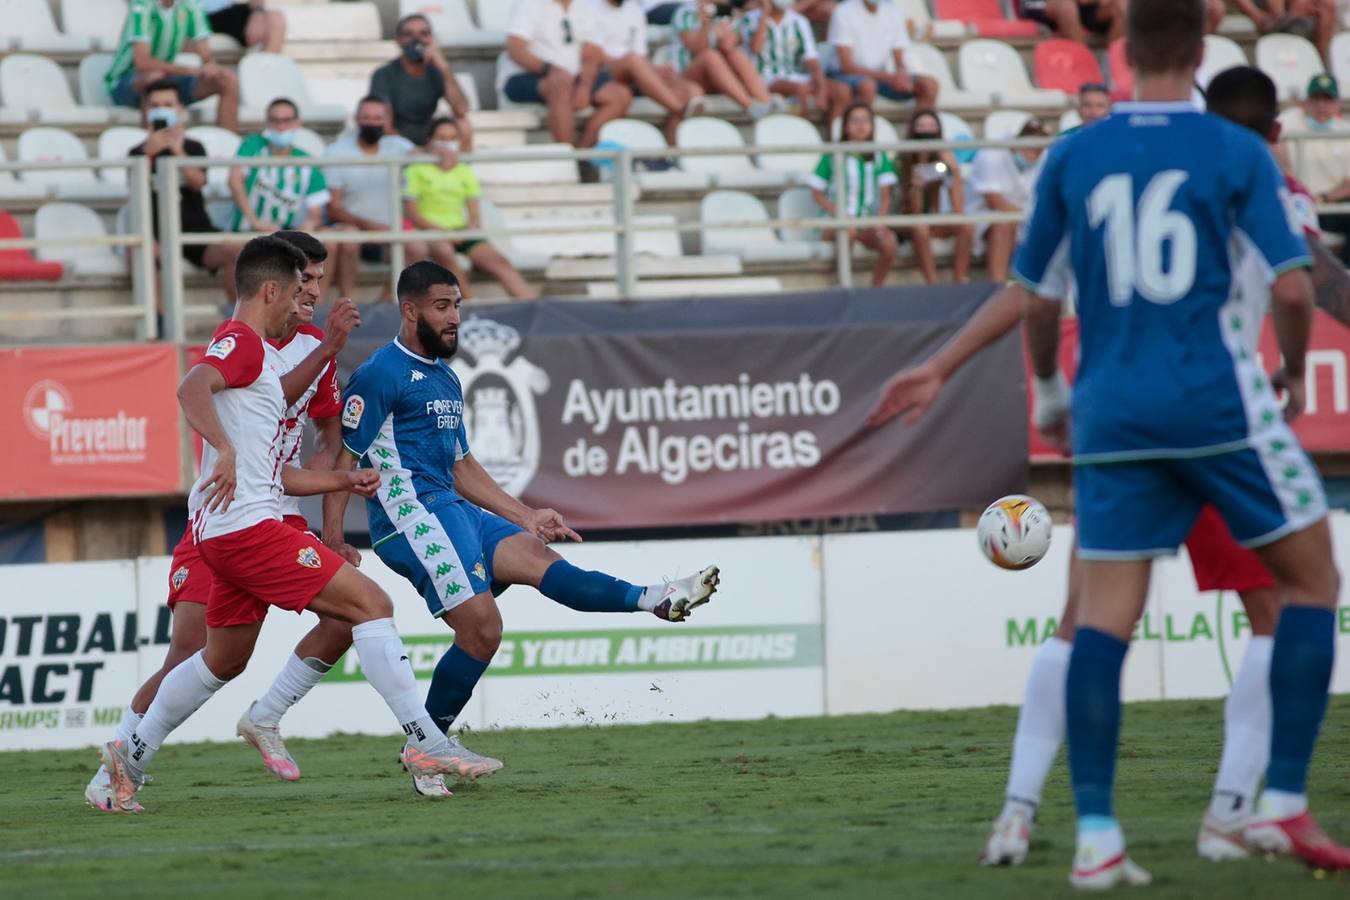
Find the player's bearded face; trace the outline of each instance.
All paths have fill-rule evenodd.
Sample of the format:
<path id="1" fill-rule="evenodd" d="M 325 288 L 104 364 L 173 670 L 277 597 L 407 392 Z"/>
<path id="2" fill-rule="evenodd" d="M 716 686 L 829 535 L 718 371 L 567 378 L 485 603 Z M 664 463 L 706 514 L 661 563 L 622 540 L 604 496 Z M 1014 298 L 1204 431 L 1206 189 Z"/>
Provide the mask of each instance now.
<path id="1" fill-rule="evenodd" d="M 425 351 L 435 358 L 449 359 L 457 353 L 458 338 L 458 315 L 454 316 L 452 320 L 444 321 L 438 324 L 428 319 L 424 311 L 419 310 L 416 325 L 417 336 Z"/>

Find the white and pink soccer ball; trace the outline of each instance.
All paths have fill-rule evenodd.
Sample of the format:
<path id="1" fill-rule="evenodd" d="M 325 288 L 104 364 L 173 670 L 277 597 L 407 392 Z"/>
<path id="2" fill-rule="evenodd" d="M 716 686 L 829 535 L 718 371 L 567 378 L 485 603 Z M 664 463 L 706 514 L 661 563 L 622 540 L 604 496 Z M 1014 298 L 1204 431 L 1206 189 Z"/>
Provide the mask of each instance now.
<path id="1" fill-rule="evenodd" d="M 1052 520 L 1046 508 L 1034 498 L 1023 495 L 1009 495 L 994 502 L 982 513 L 977 525 L 977 536 L 981 550 L 990 561 L 1002 568 L 1012 570 L 1026 569 L 1040 561 L 1049 550 L 1052 536 Z"/>

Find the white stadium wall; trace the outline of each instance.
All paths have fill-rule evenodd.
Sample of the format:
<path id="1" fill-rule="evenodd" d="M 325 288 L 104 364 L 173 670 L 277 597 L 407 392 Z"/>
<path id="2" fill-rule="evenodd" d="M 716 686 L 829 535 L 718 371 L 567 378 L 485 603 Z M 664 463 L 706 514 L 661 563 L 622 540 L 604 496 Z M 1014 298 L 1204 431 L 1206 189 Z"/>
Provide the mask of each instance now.
<path id="1" fill-rule="evenodd" d="M 720 595 L 687 625 L 665 625 L 647 616 L 586 615 L 561 608 L 527 588 L 513 587 L 502 599 L 506 639 L 462 720 L 474 729 L 798 716 L 1017 703 L 1035 647 L 1052 631 L 1062 603 L 1069 528 L 1059 528 L 1048 559 L 1025 573 L 1002 572 L 982 560 L 970 531 L 915 532 L 802 538 L 753 538 L 583 545 L 565 548 L 573 563 L 637 580 L 717 562 L 724 569 Z M 78 748 L 107 739 L 135 688 L 163 659 L 168 631 L 163 609 L 168 559 L 0 567 L 0 749 Z M 1197 594 L 1184 556 L 1158 566 L 1149 605 L 1124 676 L 1128 700 L 1224 695 L 1248 637 L 1236 598 L 1229 594 Z M 250 667 L 175 735 L 175 740 L 232 740 L 237 716 L 265 688 L 314 616 L 271 613 Z M 318 737 L 340 732 L 392 733 L 394 723 L 349 656 L 288 715 L 286 734 Z M 368 552 L 363 568 L 394 596 L 397 621 L 420 679 L 427 679 L 450 635 L 403 582 Z M 1339 557 L 1350 558 L 1350 516 L 1334 521 Z M 1350 591 L 1340 612 L 1341 653 L 1350 653 Z M 1350 666 L 1341 666 L 1335 678 L 1336 691 L 1350 691 Z"/>

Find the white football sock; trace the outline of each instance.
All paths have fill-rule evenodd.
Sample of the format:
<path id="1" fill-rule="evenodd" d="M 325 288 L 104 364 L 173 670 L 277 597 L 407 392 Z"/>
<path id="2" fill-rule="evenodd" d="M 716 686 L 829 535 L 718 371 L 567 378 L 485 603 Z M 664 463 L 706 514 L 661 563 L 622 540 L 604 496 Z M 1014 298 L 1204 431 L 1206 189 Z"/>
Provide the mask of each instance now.
<path id="1" fill-rule="evenodd" d="M 1262 792 L 1259 803 L 1259 811 L 1261 818 L 1278 821 L 1288 819 L 1299 815 L 1307 810 L 1307 799 L 1306 794 L 1296 794 L 1275 790 L 1267 789 Z"/>
<path id="2" fill-rule="evenodd" d="M 170 732 L 184 722 L 227 682 L 212 673 L 205 663 L 201 650 L 166 674 L 154 700 L 130 738 L 128 755 L 133 765 L 144 771 Z"/>
<path id="3" fill-rule="evenodd" d="M 331 669 L 330 665 L 315 657 L 309 657 L 302 660 L 292 653 L 287 659 L 286 664 L 269 689 L 252 707 L 249 714 L 253 723 L 276 726 L 289 708 L 305 696 L 324 676 Z"/>
<path id="4" fill-rule="evenodd" d="M 129 706 L 124 712 L 124 714 L 117 728 L 114 739 L 129 743 L 131 736 L 142 719 L 144 714 L 137 713 Z"/>
<path id="5" fill-rule="evenodd" d="M 1223 751 L 1209 811 L 1210 816 L 1222 822 L 1235 823 L 1252 812 L 1261 780 L 1269 760 L 1272 723 L 1272 705 L 1269 682 L 1274 638 L 1268 636 L 1253 636 L 1242 659 L 1225 706 L 1225 731 Z"/>
<path id="6" fill-rule="evenodd" d="M 448 740 L 443 732 L 435 726 L 427 713 L 404 647 L 391 618 L 382 618 L 359 624 L 352 628 L 352 640 L 366 679 L 379 693 L 396 717 L 410 744 L 422 752 L 434 752 L 445 746 Z"/>
<path id="7" fill-rule="evenodd" d="M 1101 865 L 1124 853 L 1125 843 L 1123 832 L 1117 821 L 1112 818 L 1096 816 L 1079 817 L 1076 838 L 1076 865 L 1085 862 L 1089 868 Z"/>
<path id="8" fill-rule="evenodd" d="M 1026 683 L 1023 703 L 1019 715 L 1014 740 L 1004 813 L 1011 812 L 1015 806 L 1029 807 L 1033 811 L 1040 800 L 1046 778 L 1064 740 L 1066 729 L 1066 681 L 1072 643 L 1052 636 L 1041 646 L 1033 660 Z"/>

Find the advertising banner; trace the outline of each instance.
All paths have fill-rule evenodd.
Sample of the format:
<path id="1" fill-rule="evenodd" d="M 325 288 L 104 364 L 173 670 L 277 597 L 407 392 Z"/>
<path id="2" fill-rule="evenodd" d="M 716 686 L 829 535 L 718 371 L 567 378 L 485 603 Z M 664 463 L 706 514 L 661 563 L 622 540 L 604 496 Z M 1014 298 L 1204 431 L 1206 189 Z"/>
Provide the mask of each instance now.
<path id="1" fill-rule="evenodd" d="M 0 350 L 0 429 L 7 437 L 0 445 L 0 500 L 103 496 L 138 496 L 172 494 L 183 491 L 179 450 L 179 415 L 175 392 L 179 376 L 178 352 L 173 346 L 148 344 L 112 346 Z"/>

